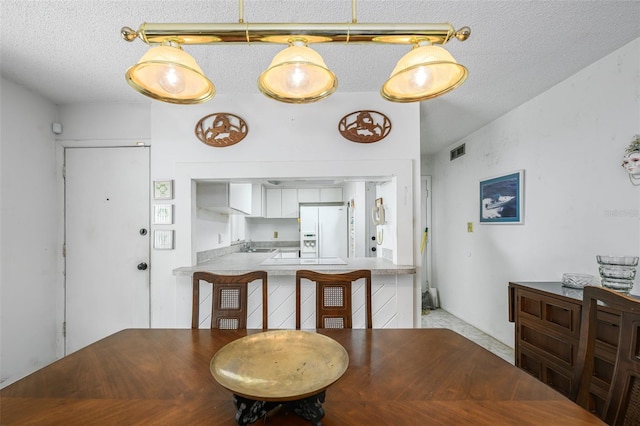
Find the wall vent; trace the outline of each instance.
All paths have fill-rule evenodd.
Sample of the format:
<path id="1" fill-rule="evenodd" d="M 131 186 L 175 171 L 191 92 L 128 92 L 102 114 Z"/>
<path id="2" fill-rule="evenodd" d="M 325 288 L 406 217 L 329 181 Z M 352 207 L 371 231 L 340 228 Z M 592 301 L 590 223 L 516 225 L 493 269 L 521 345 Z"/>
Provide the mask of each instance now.
<path id="1" fill-rule="evenodd" d="M 450 161 L 452 161 L 457 158 L 464 155 L 465 153 L 465 144 L 463 144 L 459 146 L 450 151 Z"/>

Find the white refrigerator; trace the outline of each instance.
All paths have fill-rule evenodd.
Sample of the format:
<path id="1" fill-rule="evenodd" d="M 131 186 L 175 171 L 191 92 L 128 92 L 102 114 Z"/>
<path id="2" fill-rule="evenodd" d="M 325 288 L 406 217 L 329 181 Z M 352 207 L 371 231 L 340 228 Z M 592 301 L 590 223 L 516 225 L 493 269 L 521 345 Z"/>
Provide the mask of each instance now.
<path id="1" fill-rule="evenodd" d="M 348 210 L 346 205 L 333 203 L 324 205 L 318 204 L 300 205 L 300 258 L 319 258 L 338 257 L 345 260 L 348 256 Z"/>

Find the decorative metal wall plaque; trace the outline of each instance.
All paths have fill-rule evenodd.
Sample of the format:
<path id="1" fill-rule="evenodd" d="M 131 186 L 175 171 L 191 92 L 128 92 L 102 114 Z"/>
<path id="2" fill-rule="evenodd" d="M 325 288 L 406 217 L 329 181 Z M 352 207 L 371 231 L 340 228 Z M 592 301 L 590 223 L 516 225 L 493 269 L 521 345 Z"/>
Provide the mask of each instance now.
<path id="1" fill-rule="evenodd" d="M 195 133 L 199 140 L 210 146 L 217 147 L 225 147 L 233 145 L 244 139 L 248 132 L 248 127 L 246 122 L 240 117 L 233 114 L 225 113 L 216 113 L 204 117 L 196 124 Z"/>
<path id="2" fill-rule="evenodd" d="M 347 115 L 340 120 L 338 127 L 340 134 L 345 138 L 351 141 L 361 143 L 371 143 L 379 141 L 386 137 L 391 132 L 391 121 L 387 116 L 379 112 L 370 110 L 364 110 L 362 111 L 357 111 Z"/>

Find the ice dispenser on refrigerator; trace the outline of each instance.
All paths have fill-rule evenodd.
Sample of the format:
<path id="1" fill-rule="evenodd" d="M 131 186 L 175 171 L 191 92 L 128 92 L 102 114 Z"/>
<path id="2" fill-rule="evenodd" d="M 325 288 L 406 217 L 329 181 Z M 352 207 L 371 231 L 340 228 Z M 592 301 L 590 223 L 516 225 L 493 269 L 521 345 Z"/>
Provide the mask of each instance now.
<path id="1" fill-rule="evenodd" d="M 301 236 L 301 257 L 318 257 L 317 252 L 317 240 L 315 232 L 303 232 Z"/>

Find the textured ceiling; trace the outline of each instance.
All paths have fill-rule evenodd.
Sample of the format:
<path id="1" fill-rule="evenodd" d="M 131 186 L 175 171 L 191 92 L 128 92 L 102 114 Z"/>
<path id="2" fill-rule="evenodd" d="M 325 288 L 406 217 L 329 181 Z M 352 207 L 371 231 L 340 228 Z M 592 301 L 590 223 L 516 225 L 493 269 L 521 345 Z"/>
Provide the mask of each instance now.
<path id="1" fill-rule="evenodd" d="M 457 29 L 463 26 L 471 26 L 471 37 L 465 42 L 451 41 L 445 46 L 470 72 L 468 80 L 459 88 L 441 97 L 421 103 L 421 150 L 423 154 L 435 153 L 539 94 L 595 61 L 640 36 L 640 1 L 536 1 L 438 1 L 362 0 L 357 2 L 357 18 L 360 23 L 391 23 L 450 22 Z M 1 76 L 27 87 L 58 104 L 107 101 L 124 102 L 154 102 L 133 91 L 124 80 L 124 71 L 141 57 L 148 47 L 139 40 L 127 44 L 119 35 L 121 26 L 136 28 L 143 22 L 238 22 L 240 5 L 235 0 L 125 1 L 82 0 L 70 1 L 0 0 L 1 30 Z M 282 46 L 224 45 L 185 47 L 216 86 L 218 94 L 257 93 L 256 80 Z M 337 45 L 314 45 L 339 79 L 338 92 L 377 92 L 401 56 L 409 50 L 407 46 Z M 248 22 L 347 22 L 351 20 L 351 0 L 245 0 L 244 19 Z"/>

